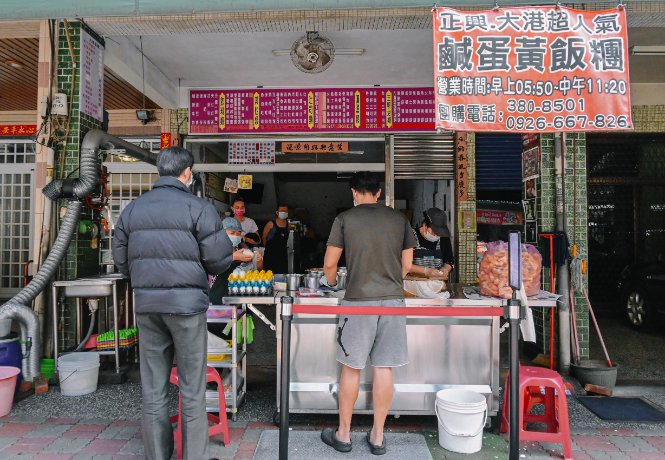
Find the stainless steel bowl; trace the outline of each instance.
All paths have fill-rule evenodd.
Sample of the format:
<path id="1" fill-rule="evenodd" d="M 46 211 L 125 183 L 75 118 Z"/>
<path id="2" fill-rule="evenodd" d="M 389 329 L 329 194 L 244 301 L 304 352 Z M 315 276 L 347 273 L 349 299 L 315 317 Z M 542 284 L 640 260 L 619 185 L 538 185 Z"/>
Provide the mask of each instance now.
<path id="1" fill-rule="evenodd" d="M 287 274 L 286 277 L 287 291 L 297 291 L 300 286 L 302 279 L 303 275 L 301 274 Z"/>
<path id="2" fill-rule="evenodd" d="M 347 276 L 347 272 L 338 271 L 337 274 L 337 288 L 340 289 L 345 289 L 346 287 Z"/>
<path id="3" fill-rule="evenodd" d="M 322 277 L 312 274 L 307 274 L 303 279 L 303 286 L 312 289 L 318 289 L 320 286 L 320 278 Z"/>

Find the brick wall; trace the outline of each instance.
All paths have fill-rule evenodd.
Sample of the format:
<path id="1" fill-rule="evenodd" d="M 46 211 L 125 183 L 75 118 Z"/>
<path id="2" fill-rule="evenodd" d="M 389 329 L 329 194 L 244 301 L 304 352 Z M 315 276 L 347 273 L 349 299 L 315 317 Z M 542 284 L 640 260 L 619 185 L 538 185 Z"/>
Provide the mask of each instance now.
<path id="1" fill-rule="evenodd" d="M 188 134 L 189 124 L 189 117 L 188 119 L 189 111 L 187 108 L 180 108 L 176 109 L 170 110 L 171 118 L 171 122 L 170 124 L 172 134 L 186 135 Z"/>
<path id="2" fill-rule="evenodd" d="M 586 149 L 586 138 L 584 133 L 571 133 L 565 135 L 565 156 L 566 168 L 564 172 L 564 189 L 566 224 L 571 247 L 573 243 L 577 244 L 580 258 L 588 259 L 588 251 Z M 544 134 L 540 136 L 541 159 L 541 173 L 539 183 L 537 216 L 539 233 L 550 232 L 556 230 L 556 200 L 554 134 Z M 574 299 L 581 358 L 589 358 L 588 308 L 585 299 L 577 291 Z M 549 353 L 549 337 L 550 321 L 549 310 L 538 310 L 534 312 L 538 342 L 545 353 Z M 543 267 L 543 289 L 550 290 L 550 267 Z M 555 313 L 555 336 L 558 341 L 558 317 Z M 584 275 L 583 282 L 586 287 L 588 279 Z"/>
<path id="3" fill-rule="evenodd" d="M 648 106 L 632 106 L 632 114 L 635 132 L 661 133 L 665 132 L 665 105 L 652 105 Z"/>

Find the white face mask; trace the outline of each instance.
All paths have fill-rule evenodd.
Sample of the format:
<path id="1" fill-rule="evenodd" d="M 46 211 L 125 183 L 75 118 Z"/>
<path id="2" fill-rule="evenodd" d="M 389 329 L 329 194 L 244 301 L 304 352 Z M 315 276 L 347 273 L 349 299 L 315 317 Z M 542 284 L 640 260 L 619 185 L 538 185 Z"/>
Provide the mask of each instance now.
<path id="1" fill-rule="evenodd" d="M 187 187 L 191 187 L 194 181 L 193 174 L 190 170 L 190 177 L 187 183 L 186 184 Z"/>
<path id="2" fill-rule="evenodd" d="M 231 242 L 233 247 L 237 247 L 241 242 L 242 240 L 242 236 L 238 235 L 227 235 L 229 238 Z"/>
<path id="3" fill-rule="evenodd" d="M 284 220 L 288 218 L 288 212 L 278 212 L 277 215 L 279 219 L 283 219 Z"/>
<path id="4" fill-rule="evenodd" d="M 440 237 L 432 234 L 427 231 L 426 231 L 424 235 L 424 237 L 427 241 L 432 242 L 438 242 L 440 239 Z"/>

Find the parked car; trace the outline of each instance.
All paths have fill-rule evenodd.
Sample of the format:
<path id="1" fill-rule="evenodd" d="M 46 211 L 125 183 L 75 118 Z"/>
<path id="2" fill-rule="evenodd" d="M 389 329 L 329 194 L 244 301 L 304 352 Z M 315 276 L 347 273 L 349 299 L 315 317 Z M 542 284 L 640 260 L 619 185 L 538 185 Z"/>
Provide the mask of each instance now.
<path id="1" fill-rule="evenodd" d="M 648 330 L 656 327 L 659 319 L 665 317 L 665 261 L 633 265 L 625 268 L 621 273 L 619 283 L 619 298 L 621 302 L 621 307 L 627 320 L 632 327 L 639 330 Z"/>

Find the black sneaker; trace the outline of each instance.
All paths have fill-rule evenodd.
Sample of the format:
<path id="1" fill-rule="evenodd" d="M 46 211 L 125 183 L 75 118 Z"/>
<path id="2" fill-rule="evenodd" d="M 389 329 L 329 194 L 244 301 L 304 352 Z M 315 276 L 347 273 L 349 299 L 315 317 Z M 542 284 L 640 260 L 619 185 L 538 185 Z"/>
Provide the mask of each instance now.
<path id="1" fill-rule="evenodd" d="M 324 443 L 332 447 L 336 450 L 343 453 L 349 453 L 352 449 L 352 442 L 347 442 L 349 443 L 339 441 L 336 437 L 336 429 L 332 428 L 325 428 L 321 434 L 321 438 Z"/>
<path id="2" fill-rule="evenodd" d="M 375 445 L 371 443 L 371 429 L 367 432 L 366 439 L 368 445 L 369 445 L 371 453 L 374 455 L 384 455 L 386 452 L 386 445 L 385 434 L 383 440 L 382 445 Z"/>

